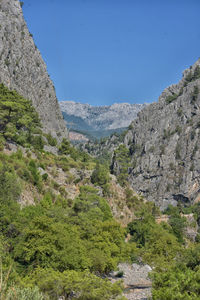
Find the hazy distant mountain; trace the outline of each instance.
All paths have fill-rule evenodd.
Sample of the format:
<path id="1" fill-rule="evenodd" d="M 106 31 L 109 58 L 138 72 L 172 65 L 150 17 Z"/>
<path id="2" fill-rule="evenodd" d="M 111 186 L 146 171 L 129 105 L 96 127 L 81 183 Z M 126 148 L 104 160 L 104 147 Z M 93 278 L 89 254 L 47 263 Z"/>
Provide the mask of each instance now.
<path id="1" fill-rule="evenodd" d="M 136 117 L 139 111 L 147 105 L 145 104 L 136 104 L 122 103 L 118 103 L 108 106 L 92 106 L 88 104 L 84 104 L 71 101 L 61 101 L 60 104 L 61 109 L 68 128 L 79 131 L 84 132 L 96 137 L 107 136 L 115 131 L 120 131 L 126 129 L 130 124 Z"/>

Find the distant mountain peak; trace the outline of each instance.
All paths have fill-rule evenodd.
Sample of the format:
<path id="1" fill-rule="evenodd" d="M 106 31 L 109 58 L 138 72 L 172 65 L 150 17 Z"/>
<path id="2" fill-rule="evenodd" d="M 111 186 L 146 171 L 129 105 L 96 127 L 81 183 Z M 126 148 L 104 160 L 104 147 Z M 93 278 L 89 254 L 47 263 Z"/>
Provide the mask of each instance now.
<path id="1" fill-rule="evenodd" d="M 108 131 L 111 133 L 116 130 L 123 129 L 127 128 L 136 117 L 138 112 L 148 104 L 141 104 L 119 103 L 115 103 L 111 105 L 97 106 L 93 106 L 89 104 L 84 104 L 72 101 L 62 101 L 59 102 L 64 118 L 66 122 L 72 130 L 82 131 L 87 133 L 94 134 L 91 132 Z"/>

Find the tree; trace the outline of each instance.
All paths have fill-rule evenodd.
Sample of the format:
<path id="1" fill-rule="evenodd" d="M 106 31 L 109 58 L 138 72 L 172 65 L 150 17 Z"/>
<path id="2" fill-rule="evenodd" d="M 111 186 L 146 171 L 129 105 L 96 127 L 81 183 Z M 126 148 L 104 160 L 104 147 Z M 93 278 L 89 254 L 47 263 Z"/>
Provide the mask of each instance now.
<path id="1" fill-rule="evenodd" d="M 130 158 L 129 151 L 124 144 L 121 144 L 114 152 L 113 162 L 117 163 L 117 166 L 118 168 L 116 172 L 119 183 L 123 186 L 126 184 L 128 175 L 128 168 L 130 167 L 130 163 L 131 159 Z M 114 166 L 110 167 L 113 168 L 113 167 Z"/>
<path id="2" fill-rule="evenodd" d="M 0 202 L 5 204 L 5 203 L 9 204 L 8 203 L 18 200 L 21 192 L 20 184 L 14 171 L 11 166 L 10 166 L 5 162 L 1 163 L 0 164 Z"/>
<path id="3" fill-rule="evenodd" d="M 0 133 L 5 139 L 17 142 L 23 145 L 26 143 L 30 143 L 29 139 L 36 133 L 39 133 L 41 126 L 38 115 L 34 108 L 29 100 L 25 99 L 21 96 L 15 91 L 11 91 L 2 84 L 0 84 Z"/>
<path id="4" fill-rule="evenodd" d="M 96 166 L 91 176 L 91 182 L 94 184 L 98 185 L 102 187 L 106 184 L 109 183 L 110 180 L 109 173 L 108 169 L 103 165 L 101 165 L 101 164 L 97 162 Z"/>
<path id="5" fill-rule="evenodd" d="M 88 271 L 80 272 L 74 271 L 72 270 L 61 273 L 52 269 L 48 269 L 44 270 L 39 268 L 32 276 L 31 281 L 36 284 L 38 284 L 40 288 L 45 294 L 49 294 L 52 300 L 56 300 L 60 297 L 64 297 L 67 299 L 71 297 L 81 300 L 105 300 L 116 299 L 120 300 L 119 296 L 122 292 L 122 286 L 121 281 L 113 284 L 109 281 L 96 276 Z"/>

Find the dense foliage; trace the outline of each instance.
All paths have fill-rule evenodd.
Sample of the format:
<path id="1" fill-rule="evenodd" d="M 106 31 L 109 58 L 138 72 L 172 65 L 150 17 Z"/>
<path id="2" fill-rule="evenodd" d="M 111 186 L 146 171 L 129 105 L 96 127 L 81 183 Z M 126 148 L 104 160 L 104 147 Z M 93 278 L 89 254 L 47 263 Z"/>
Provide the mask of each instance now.
<path id="1" fill-rule="evenodd" d="M 127 181 L 128 173 L 128 169 L 130 166 L 130 160 L 131 162 L 129 151 L 124 144 L 121 144 L 114 152 L 114 157 L 113 161 L 115 161 L 115 159 L 118 163 L 118 171 L 117 178 L 119 182 L 122 186 L 126 185 Z"/>
<path id="2" fill-rule="evenodd" d="M 125 231 L 117 222 L 113 220 L 110 209 L 105 199 L 97 195 L 97 191 L 93 188 L 89 186 L 81 187 L 80 194 L 75 200 L 71 207 L 69 207 L 68 200 L 60 197 L 53 198 L 49 195 L 45 194 L 39 204 L 22 208 L 21 210 L 15 199 L 19 198 L 20 190 L 15 191 L 14 187 L 20 182 L 14 169 L 10 167 L 10 163 L 5 161 L 5 167 L 1 169 L 1 174 L 4 174 L 4 178 L 1 177 L 1 184 L 6 183 L 6 187 L 1 195 L 0 214 L 1 245 L 4 254 L 1 258 L 3 262 L 5 279 L 9 273 L 10 280 L 7 285 L 8 295 L 13 291 L 8 287 L 15 281 L 16 293 L 28 293 L 36 295 L 39 293 L 35 288 L 37 285 L 43 293 L 51 299 L 56 299 L 60 296 L 69 296 L 71 293 L 80 294 L 80 299 L 102 299 L 103 294 L 105 299 L 109 299 L 120 294 L 121 290 L 120 283 L 113 285 L 108 281 L 101 279 L 97 275 L 104 274 L 116 268 L 119 261 L 124 260 L 128 260 L 131 252 L 131 245 L 125 244 L 124 240 L 125 236 Z M 31 299 L 44 299 L 33 295 Z M 12 163 L 16 164 L 15 159 Z M 6 171 L 8 174 L 5 179 Z M 33 288 L 28 290 L 29 287 Z"/>
<path id="3" fill-rule="evenodd" d="M 142 196 L 136 196 L 130 188 L 126 187 L 125 192 L 126 198 L 121 205 L 126 205 L 134 214 L 135 218 L 125 229 L 114 219 L 106 198 L 110 180 L 108 169 L 105 165 L 97 163 L 88 155 L 73 148 L 67 140 L 63 140 L 59 148 L 59 155 L 44 152 L 34 140 L 43 135 L 34 133 L 40 128 L 38 117 L 30 103 L 15 92 L 11 92 L 1 85 L 0 90 L 0 125 L 2 144 L 0 154 L 0 271 L 1 275 L 0 288 L 2 300 L 25 299 L 32 300 L 57 299 L 61 297 L 68 299 L 74 298 L 82 300 L 120 299 L 123 287 L 121 281 L 113 284 L 105 278 L 110 271 L 116 269 L 119 262 L 142 261 L 151 265 L 154 269 L 151 275 L 153 282 L 153 299 L 157 300 L 200 299 L 200 254 L 199 233 L 194 241 L 189 240 L 186 235 L 187 226 L 197 226 L 200 222 L 200 204 L 185 208 L 179 206 L 175 208 L 170 205 L 164 214 L 168 217 L 168 222 L 158 222 L 160 215 L 159 209 L 153 204 L 145 202 Z M 126 178 L 130 161 L 128 149 L 121 145 L 115 152 L 120 163 L 118 180 L 122 185 L 126 185 Z M 19 146 L 17 151 L 8 153 L 4 147 L 5 143 L 14 142 Z M 68 190 L 73 186 L 79 191 L 73 199 L 68 196 Z M 57 142 L 49 135 L 44 135 L 50 145 L 56 146 Z M 191 213 L 195 224 L 188 224 L 186 215 Z M 28 193 L 29 202 L 25 203 L 23 199 L 24 193 Z M 84 178 L 83 171 L 88 172 L 88 177 Z M 129 242 L 124 241 L 129 233 Z M 31 201 L 29 193 L 35 197 Z M 65 178 L 64 183 L 61 176 Z"/>
<path id="4" fill-rule="evenodd" d="M 43 141 L 41 135 L 41 125 L 39 120 L 38 115 L 32 106 L 30 101 L 25 99 L 21 96 L 15 91 L 11 91 L 2 84 L 0 84 L 0 136 L 1 140 L 7 140 L 16 142 L 21 145 L 26 146 L 33 144 L 36 148 L 41 149 L 43 148 Z"/>

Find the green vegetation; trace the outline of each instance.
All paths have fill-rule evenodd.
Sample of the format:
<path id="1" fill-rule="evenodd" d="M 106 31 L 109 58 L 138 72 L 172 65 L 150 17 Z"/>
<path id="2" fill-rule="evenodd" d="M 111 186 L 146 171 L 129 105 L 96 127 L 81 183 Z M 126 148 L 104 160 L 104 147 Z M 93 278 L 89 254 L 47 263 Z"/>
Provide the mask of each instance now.
<path id="1" fill-rule="evenodd" d="M 173 264 L 169 265 L 169 267 L 162 271 L 157 273 L 152 273 L 153 285 L 153 299 L 157 300 L 164 299 L 168 300 L 190 299 L 194 300 L 200 298 L 200 291 L 199 287 L 200 283 L 199 254 L 199 245 L 195 245 L 195 246 L 188 249 L 181 255 L 177 259 Z"/>
<path id="2" fill-rule="evenodd" d="M 200 233 L 197 234 L 195 242 L 191 242 L 186 236 L 185 232 L 188 225 L 187 219 L 183 214 L 193 214 L 194 222 L 193 226 L 200 223 L 200 203 L 185 208 L 180 205 L 176 208 L 169 206 L 165 213 L 168 217 L 168 222 L 156 222 L 160 216 L 160 210 L 151 202 L 145 203 L 143 197 L 137 195 L 127 186 L 125 190 L 125 203 L 136 218 L 124 228 L 113 218 L 111 210 L 106 198 L 109 190 L 110 178 L 107 166 L 97 163 L 87 153 L 76 150 L 65 138 L 59 146 L 59 155 L 54 155 L 44 151 L 41 145 L 46 139 L 50 145 L 56 146 L 56 142 L 53 137 L 42 133 L 38 117 L 29 101 L 0 85 L 0 131 L 1 135 L 0 164 L 0 269 L 1 276 L 0 287 L 2 300 L 25 299 L 29 300 L 57 299 L 61 297 L 85 300 L 120 299 L 123 288 L 121 281 L 113 284 L 104 277 L 112 270 L 116 270 L 119 262 L 143 261 L 154 267 L 152 274 L 153 286 L 153 299 L 200 299 L 200 286 Z M 118 163 L 118 180 L 123 186 L 127 185 L 127 174 L 130 166 L 130 157 L 129 150 L 121 144 L 115 152 Z M 8 142 L 13 142 L 19 147 L 16 152 L 6 151 L 3 146 Z M 71 185 L 76 188 L 76 193 L 73 199 L 68 196 Z M 135 145 L 132 151 L 137 155 L 143 148 L 139 145 Z M 180 154 L 180 147 L 177 143 L 176 155 Z M 103 189 L 104 197 L 100 196 L 99 187 Z M 28 206 L 24 198 L 24 193 L 28 195 Z M 125 242 L 127 234 L 131 235 L 129 241 Z M 122 277 L 123 273 L 118 272 L 117 277 Z M 86 179 L 83 174 L 89 174 Z M 178 126 L 175 131 L 179 133 Z"/>
<path id="3" fill-rule="evenodd" d="M 173 233 L 176 237 L 177 239 L 180 243 L 184 243 L 184 233 L 186 226 L 186 219 L 183 217 L 181 217 L 179 209 L 170 205 L 167 209 L 166 212 L 166 214 L 170 215 L 170 218 L 169 223 L 171 226 Z"/>
<path id="4" fill-rule="evenodd" d="M 15 142 L 23 146 L 27 147 L 33 145 L 37 149 L 42 149 L 44 145 L 41 134 L 41 125 L 39 120 L 38 115 L 32 106 L 30 101 L 25 99 L 19 95 L 16 91 L 11 91 L 2 84 L 0 84 L 0 140 L 3 141 L 7 140 L 8 141 Z"/>
<path id="5" fill-rule="evenodd" d="M 3 254 L 2 259 L 5 279 L 9 273 L 8 283 L 5 289 L 6 299 L 12 299 L 13 294 L 20 295 L 21 299 L 42 299 L 49 296 L 49 299 L 56 299 L 60 296 L 68 296 L 74 293 L 80 295 L 80 299 L 102 299 L 102 294 L 107 299 L 114 298 L 121 293 L 121 282 L 113 285 L 108 281 L 100 278 L 96 275 L 107 273 L 116 268 L 119 261 L 129 260 L 132 247 L 124 242 L 125 230 L 113 219 L 110 208 L 105 199 L 99 196 L 97 190 L 89 186 L 82 186 L 78 197 L 71 204 L 65 197 L 46 192 L 38 204 L 21 209 L 17 203 L 21 190 L 17 184 L 23 186 L 24 180 L 34 183 L 40 190 L 44 188 L 41 180 L 41 176 L 37 170 L 38 164 L 37 160 L 30 159 L 26 169 L 23 164 L 25 159 L 18 154 L 14 154 L 9 157 L 1 154 L 2 164 L 0 175 L 1 182 L 0 221 L 0 229 L 2 234 L 0 238 Z M 20 173 L 21 179 L 17 174 L 18 170 L 13 170 L 20 165 L 24 167 L 24 172 Z"/>
<path id="6" fill-rule="evenodd" d="M 169 104 L 178 98 L 178 94 L 174 93 L 174 94 L 168 96 L 165 101 L 166 101 L 167 104 Z"/>
<path id="7" fill-rule="evenodd" d="M 132 193 L 134 192 L 129 188 L 128 187 L 125 189 L 126 199 L 126 203 L 129 209 L 133 211 L 133 212 L 138 211 L 140 210 L 143 205 L 143 197 Z"/>
<path id="8" fill-rule="evenodd" d="M 96 166 L 91 176 L 91 182 L 94 184 L 99 186 L 103 188 L 104 193 L 109 193 L 109 185 L 110 179 L 109 172 L 108 168 L 104 165 L 101 165 L 98 161 L 96 165 Z"/>
<path id="9" fill-rule="evenodd" d="M 63 116 L 67 123 L 67 126 L 71 132 L 72 131 L 82 134 L 88 138 L 90 140 L 94 142 L 105 138 L 108 137 L 113 134 L 121 134 L 124 130 L 128 129 L 126 127 L 122 128 L 113 129 L 103 130 L 94 130 L 94 128 L 93 127 L 89 125 L 80 117 L 74 116 L 75 115 L 70 115 L 64 112 L 62 112 L 63 114 Z"/>
<path id="10" fill-rule="evenodd" d="M 72 271 L 65 271 L 62 273 L 51 270 L 53 269 L 43 270 L 39 269 L 35 275 L 32 281 L 39 284 L 40 288 L 46 296 L 49 295 L 49 299 L 57 300 L 60 294 L 67 299 L 71 299 L 71 297 L 82 300 L 99 300 L 103 299 L 107 300 L 114 299 L 124 299 L 116 297 L 121 293 L 122 288 L 120 282 L 113 284 L 107 280 L 102 279 L 87 271 L 82 272 Z"/>
<path id="11" fill-rule="evenodd" d="M 49 299 L 57 299 L 61 296 L 67 297 L 74 295 L 78 299 L 115 299 L 122 293 L 121 281 L 115 284 L 99 276 L 107 273 L 116 268 L 119 261 L 130 260 L 130 254 L 133 250 L 131 245 L 124 243 L 126 231 L 114 220 L 109 206 L 106 200 L 98 195 L 98 191 L 93 186 L 81 185 L 79 194 L 73 201 L 67 198 L 67 190 L 56 181 L 58 169 L 65 173 L 68 181 L 84 181 L 84 178 L 76 178 L 69 172 L 71 168 L 81 172 L 85 169 L 94 169 L 92 176 L 94 184 L 101 186 L 105 192 L 109 181 L 109 173 L 107 168 L 99 164 L 95 164 L 94 160 L 88 155 L 75 149 L 64 139 L 60 145 L 58 156 L 43 151 L 42 147 L 37 146 L 46 140 L 51 145 L 55 147 L 57 143 L 50 134 L 42 135 L 39 119 L 30 102 L 19 95 L 14 91 L 10 91 L 1 84 L 0 96 L 1 135 L 0 170 L 0 262 L 0 266 L 3 279 L 1 283 L 1 299 L 30 299 L 34 300 Z M 20 207 L 19 202 L 23 199 L 22 192 L 31 190 L 34 197 L 34 205 Z M 24 147 L 15 152 L 7 154 L 4 151 L 4 146 L 8 141 Z"/>
<path id="12" fill-rule="evenodd" d="M 180 246 L 176 238 L 171 231 L 171 227 L 166 224 L 157 224 L 155 221 L 155 217 L 158 213 L 157 209 L 152 203 L 148 203 L 141 206 L 137 213 L 137 219 L 132 222 L 128 224 L 128 231 L 131 235 L 131 240 L 136 243 L 139 249 L 144 261 L 158 268 L 165 267 L 174 260 L 175 257 L 180 250 Z"/>
<path id="13" fill-rule="evenodd" d="M 121 144 L 114 152 L 114 160 L 118 162 L 119 168 L 117 177 L 118 181 L 122 186 L 126 185 L 127 181 L 128 173 L 128 169 L 131 165 L 130 164 L 130 160 L 131 162 L 129 151 L 124 144 Z"/>
<path id="14" fill-rule="evenodd" d="M 195 81 L 195 80 L 200 78 L 200 66 L 198 66 L 200 65 L 196 66 L 193 73 L 192 74 L 191 70 L 185 78 L 185 86 L 190 82 Z"/>
<path id="15" fill-rule="evenodd" d="M 155 267 L 152 275 L 154 288 L 153 293 L 155 299 L 169 299 L 175 288 L 174 277 L 181 260 L 184 265 L 179 270 L 176 282 L 181 298 L 186 299 L 186 292 L 193 290 L 194 296 L 198 295 L 198 291 L 194 289 L 194 285 L 198 283 L 198 273 L 196 267 L 199 258 L 197 249 L 193 245 L 186 249 L 184 232 L 186 224 L 185 219 L 180 216 L 180 208 L 169 207 L 166 212 L 170 217 L 169 223 L 156 224 L 155 218 L 160 214 L 158 208 L 151 203 L 144 203 L 142 197 L 134 195 L 130 189 L 126 188 L 126 198 L 127 204 L 134 212 L 136 219 L 128 225 L 127 230 L 122 228 L 113 218 L 110 208 L 105 198 L 98 196 L 98 190 L 91 186 L 81 186 L 79 194 L 74 201 L 70 201 L 64 191 L 57 195 L 53 192 L 48 176 L 45 182 L 38 171 L 39 167 L 45 170 L 56 165 L 60 168 L 66 169 L 72 163 L 81 168 L 83 163 L 81 160 L 74 161 L 67 149 L 68 154 L 57 156 L 51 154 L 37 152 L 35 160 L 28 153 L 24 157 L 21 150 L 9 156 L 1 152 L 0 185 L 1 190 L 0 205 L 0 217 L 1 242 L 3 270 L 4 278 L 9 273 L 5 290 L 6 299 L 12 298 L 14 293 L 23 299 L 56 299 L 60 296 L 68 297 L 72 295 L 79 297 L 78 299 L 115 299 L 122 291 L 121 283 L 113 284 L 98 276 L 106 274 L 117 267 L 119 261 L 135 261 L 139 258 Z M 34 204 L 21 209 L 17 202 L 23 188 L 26 183 L 32 184 L 40 192 L 42 197 Z M 94 173 L 94 183 L 105 185 L 104 175 L 105 168 L 97 164 Z M 200 205 L 196 204 L 185 213 L 194 213 L 196 220 L 200 219 Z M 184 287 L 181 282 L 181 278 L 185 278 L 185 274 L 189 275 L 190 285 Z M 131 234 L 131 240 L 126 244 L 124 240 L 127 233 Z M 92 163 L 85 162 L 87 168 Z M 169 284 L 163 279 L 168 277 Z M 56 170 L 52 174 L 56 179 Z M 165 298 L 165 294 L 170 296 Z"/>
<path id="16" fill-rule="evenodd" d="M 199 90 L 198 86 L 194 86 L 194 88 L 193 92 L 191 96 L 191 103 L 195 103 L 198 97 L 199 91 Z"/>
<path id="17" fill-rule="evenodd" d="M 169 104 L 175 100 L 180 96 L 183 94 L 183 87 L 181 87 L 178 94 L 172 92 L 172 95 L 167 96 L 167 98 L 165 100 L 167 104 Z"/>
<path id="18" fill-rule="evenodd" d="M 9 204 L 10 202 L 17 201 L 18 197 L 19 198 L 21 190 L 20 186 L 19 181 L 14 170 L 12 166 L 11 166 L 7 163 L 2 161 L 1 163 L 0 161 L 0 192 L 1 190 L 0 197 L 0 203 L 4 203 L 5 199 L 6 201 L 6 203 Z"/>
<path id="19" fill-rule="evenodd" d="M 47 140 L 49 144 L 49 145 L 53 146 L 57 146 L 57 142 L 56 138 L 53 138 L 50 133 L 46 135 Z"/>
<path id="20" fill-rule="evenodd" d="M 175 156 L 176 160 L 180 160 L 181 158 L 181 147 L 179 143 L 177 143 L 175 150 Z"/>
<path id="21" fill-rule="evenodd" d="M 59 154 L 62 155 L 66 155 L 71 156 L 72 159 L 76 161 L 80 160 L 81 161 L 84 163 L 91 161 L 91 159 L 89 155 L 85 152 L 83 152 L 79 150 L 72 146 L 68 140 L 67 139 L 63 139 L 63 140 L 59 147 Z"/>

